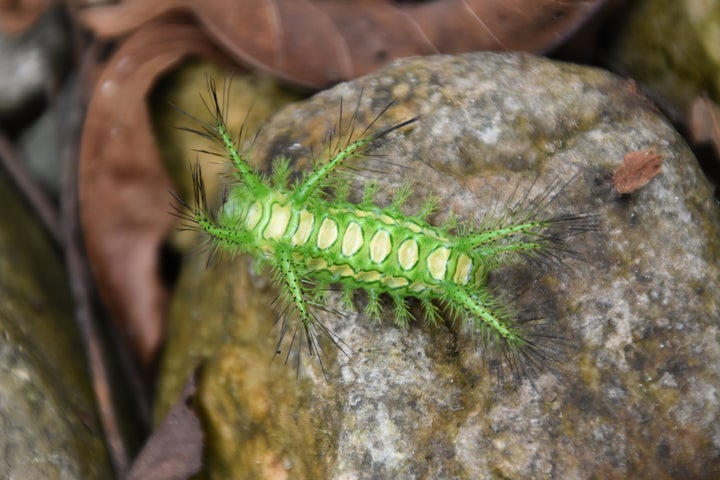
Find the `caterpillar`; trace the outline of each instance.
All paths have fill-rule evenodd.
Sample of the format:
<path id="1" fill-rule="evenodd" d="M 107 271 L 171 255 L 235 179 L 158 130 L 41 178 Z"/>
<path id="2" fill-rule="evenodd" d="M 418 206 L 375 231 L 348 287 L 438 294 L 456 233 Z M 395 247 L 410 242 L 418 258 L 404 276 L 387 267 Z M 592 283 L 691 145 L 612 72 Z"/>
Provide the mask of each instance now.
<path id="1" fill-rule="evenodd" d="M 347 354 L 347 344 L 319 320 L 315 311 L 328 308 L 324 297 L 330 286 L 340 286 L 346 308 L 351 308 L 355 291 L 365 291 L 367 316 L 378 320 L 382 313 L 381 298 L 390 298 L 395 323 L 404 327 L 414 318 L 407 301 L 412 298 L 419 302 L 428 323 L 439 324 L 444 311 L 462 322 L 463 329 L 479 337 L 485 346 L 500 347 L 502 359 L 516 372 L 535 371 L 535 367 L 552 359 L 552 351 L 535 337 L 525 334 L 504 303 L 488 288 L 489 273 L 523 258 L 543 263 L 571 251 L 562 245 L 569 236 L 594 229 L 592 217 L 584 214 L 542 215 L 542 207 L 554 198 L 557 188 L 550 188 L 496 222 L 477 227 L 450 221 L 443 225 L 432 225 L 429 220 L 439 205 L 439 199 L 429 196 L 416 214 L 405 214 L 401 208 L 412 193 L 409 187 L 400 188 L 390 206 L 382 207 L 373 202 L 378 184 L 367 182 L 359 203 L 348 201 L 348 167 L 363 158 L 371 146 L 403 129 L 410 129 L 421 117 L 415 117 L 385 126 L 376 127 L 389 105 L 357 135 L 351 120 L 345 141 L 334 144 L 325 162 L 316 162 L 312 169 L 293 181 L 289 159 L 275 158 L 269 176 L 253 170 L 241 145 L 242 133 L 235 138 L 226 125 L 227 87 L 221 104 L 215 82 L 209 81 L 209 99 L 203 99 L 213 121 L 198 120 L 202 127 L 188 130 L 205 137 L 221 147 L 214 153 L 231 161 L 236 181 L 226 193 L 221 208 L 210 211 L 199 162 L 192 169 L 195 202 L 191 205 L 179 198 L 178 214 L 188 227 L 203 231 L 216 251 L 249 254 L 273 273 L 283 305 L 278 316 L 281 324 L 276 355 L 289 335 L 288 357 L 296 346 L 319 359 L 323 374 L 321 337 L 325 337 Z"/>

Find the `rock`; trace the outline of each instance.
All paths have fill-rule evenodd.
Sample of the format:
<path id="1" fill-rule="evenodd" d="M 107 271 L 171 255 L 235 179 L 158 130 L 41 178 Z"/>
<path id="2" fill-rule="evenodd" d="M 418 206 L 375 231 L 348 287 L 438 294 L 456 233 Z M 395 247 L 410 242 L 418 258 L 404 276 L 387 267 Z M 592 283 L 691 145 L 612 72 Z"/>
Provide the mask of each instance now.
<path id="1" fill-rule="evenodd" d="M 50 8 L 32 28 L 20 35 L 10 36 L 0 33 L 0 124 L 16 132 L 22 124 L 37 114 L 47 92 L 57 87 L 69 69 L 72 52 L 71 34 L 67 19 L 60 8 Z"/>
<path id="2" fill-rule="evenodd" d="M 63 85 L 53 103 L 20 135 L 18 140 L 19 148 L 26 165 L 29 170 L 48 192 L 52 193 L 55 198 L 59 197 L 63 178 L 63 165 L 62 158 L 63 146 L 61 142 L 70 135 L 70 131 L 82 122 L 82 113 L 76 105 L 80 102 L 77 98 L 78 83 L 77 78 L 73 76 Z"/>
<path id="3" fill-rule="evenodd" d="M 720 102 L 720 43 L 717 39 L 720 26 L 720 4 L 716 1 L 702 2 L 687 0 L 643 0 L 635 3 L 622 27 L 617 34 L 617 38 L 611 54 L 611 62 L 643 83 L 666 104 L 665 106 L 683 116 L 687 114 L 694 99 L 706 93 L 716 102 Z"/>
<path id="4" fill-rule="evenodd" d="M 67 277 L 56 249 L 33 215 L 23 203 L 4 174 L 0 174 L 0 203 L 4 206 L 0 221 L 0 452 L 0 477 L 18 479 L 104 479 L 112 476 L 101 428 L 96 415 L 94 399 L 82 346 L 74 321 L 72 299 L 67 283 Z"/>
<path id="5" fill-rule="evenodd" d="M 718 262 L 720 218 L 709 185 L 683 140 L 631 84 L 603 71 L 517 54 L 476 53 L 457 56 L 435 56 L 398 61 L 371 76 L 340 85 L 279 113 L 261 133 L 253 156 L 267 169 L 266 159 L 285 152 L 298 168 L 308 167 L 311 150 L 320 153 L 327 130 L 337 122 L 340 98 L 347 114 L 362 91 L 357 123 L 365 125 L 394 98 L 396 102 L 380 121 L 383 125 L 422 113 L 415 125 L 379 143 L 365 170 L 352 171 L 357 187 L 367 178 L 378 179 L 382 186 L 376 202 L 385 206 L 398 186 L 407 181 L 417 192 L 407 204 L 410 212 L 431 192 L 442 199 L 435 222 L 444 222 L 452 211 L 464 221 L 481 222 L 500 214 L 514 191 L 532 196 L 560 184 L 546 213 L 590 212 L 599 218 L 598 231 L 570 238 L 567 246 L 580 256 L 561 265 L 521 264 L 497 273 L 490 281 L 519 312 L 542 317 L 547 336 L 557 336 L 557 364 L 541 366 L 536 377 L 499 380 L 488 372 L 482 348 L 451 321 L 433 327 L 420 320 L 404 328 L 394 325 L 391 310 L 379 324 L 355 313 L 319 315 L 354 351 L 349 357 L 326 344 L 325 380 L 315 359 L 302 356 L 300 374 L 284 362 L 286 348 L 273 360 L 278 334 L 271 305 L 277 294 L 267 272 L 253 274 L 249 258 L 220 259 L 205 270 L 206 256 L 194 254 L 185 265 L 172 308 L 167 348 L 159 388 L 158 415 L 162 417 L 195 364 L 202 365 L 197 404 L 203 415 L 208 442 L 206 472 L 209 477 L 310 478 L 629 478 L 711 477 L 720 472 L 720 412 L 717 393 L 720 376 Z M 612 172 L 627 153 L 650 148 L 663 155 L 662 173 L 631 195 L 621 196 L 612 190 Z M 329 294 L 329 307 L 342 309 L 337 294 Z"/>

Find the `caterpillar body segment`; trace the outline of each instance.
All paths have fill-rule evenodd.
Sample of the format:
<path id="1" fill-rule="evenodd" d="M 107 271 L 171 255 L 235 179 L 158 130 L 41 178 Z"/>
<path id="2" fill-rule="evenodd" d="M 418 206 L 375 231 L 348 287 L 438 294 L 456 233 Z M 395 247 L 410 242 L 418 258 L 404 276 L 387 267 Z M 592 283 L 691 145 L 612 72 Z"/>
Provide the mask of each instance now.
<path id="1" fill-rule="evenodd" d="M 340 285 L 349 304 L 355 290 L 361 289 L 367 293 L 366 315 L 379 318 L 382 310 L 378 299 L 385 294 L 393 300 L 395 323 L 405 326 L 412 318 L 406 299 L 417 298 L 429 322 L 438 323 L 441 317 L 438 305 L 462 321 L 466 330 L 479 336 L 485 344 L 500 347 L 504 360 L 517 372 L 524 370 L 519 362 L 530 360 L 530 368 L 549 357 L 547 350 L 522 333 L 506 309 L 491 293 L 487 284 L 487 274 L 498 267 L 521 258 L 541 259 L 553 257 L 551 250 L 569 236 L 593 228 L 587 216 L 573 215 L 543 218 L 541 208 L 547 201 L 546 194 L 528 204 L 522 215 L 511 214 L 491 227 L 475 229 L 466 227 L 459 233 L 453 224 L 433 226 L 426 219 L 437 207 L 439 200 L 430 196 L 416 216 L 401 212 L 402 203 L 411 193 L 410 188 L 401 188 L 391 205 L 383 208 L 372 202 L 376 184 L 367 184 L 362 202 L 355 204 L 346 200 L 343 191 L 334 197 L 328 191 L 341 191 L 346 184 L 338 180 L 338 172 L 349 160 L 358 161 L 373 142 L 415 122 L 417 117 L 369 133 L 370 127 L 344 144 L 338 142 L 326 162 L 318 164 L 295 185 L 288 186 L 289 164 L 285 159 L 274 163 L 274 170 L 268 179 L 254 171 L 228 131 L 215 87 L 211 81 L 210 90 L 214 123 L 205 123 L 199 133 L 217 142 L 224 151 L 220 154 L 233 162 L 237 182 L 231 189 L 224 204 L 215 215 L 208 211 L 199 166 L 193 176 L 197 203 L 182 216 L 206 233 L 218 249 L 249 254 L 270 266 L 280 287 L 283 301 L 281 334 L 278 346 L 289 336 L 291 349 L 302 342 L 310 355 L 321 355 L 319 336 L 325 336 L 345 352 L 345 343 L 319 321 L 313 312 L 326 307 L 322 295 L 332 285 Z"/>

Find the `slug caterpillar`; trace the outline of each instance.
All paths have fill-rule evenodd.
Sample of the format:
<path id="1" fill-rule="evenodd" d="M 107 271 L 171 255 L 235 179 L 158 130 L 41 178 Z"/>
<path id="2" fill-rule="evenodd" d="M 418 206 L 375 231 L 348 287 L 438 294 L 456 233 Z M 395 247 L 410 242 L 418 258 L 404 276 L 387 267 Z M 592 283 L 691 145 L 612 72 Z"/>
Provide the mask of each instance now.
<path id="1" fill-rule="evenodd" d="M 461 321 L 465 330 L 478 336 L 487 347 L 499 348 L 502 358 L 516 373 L 531 371 L 552 357 L 548 347 L 522 331 L 505 306 L 491 292 L 487 284 L 489 273 L 522 257 L 541 262 L 568 251 L 561 245 L 568 236 L 593 229 L 591 217 L 580 213 L 543 217 L 541 210 L 557 193 L 557 185 L 508 214 L 489 228 L 472 228 L 464 224 L 431 225 L 427 220 L 439 203 L 431 196 L 414 216 L 402 212 L 400 207 L 410 194 L 409 188 L 400 189 L 391 205 L 383 208 L 374 203 L 375 184 L 367 184 L 360 203 L 348 202 L 348 167 L 366 154 L 370 145 L 394 132 L 412 125 L 418 117 L 380 128 L 374 127 L 389 105 L 360 134 L 354 134 L 354 119 L 346 132 L 347 142 L 337 142 L 324 163 L 319 163 L 293 183 L 288 159 L 275 159 L 269 178 L 253 170 L 225 122 L 226 105 L 220 103 L 214 82 L 209 82 L 210 103 L 205 103 L 214 120 L 210 123 L 200 121 L 201 129 L 191 131 L 206 137 L 221 147 L 217 154 L 231 161 L 236 179 L 218 212 L 209 211 L 201 170 L 197 163 L 193 171 L 195 203 L 191 206 L 183 202 L 178 214 L 192 227 L 206 233 L 214 249 L 234 253 L 248 253 L 270 268 L 279 286 L 284 307 L 279 316 L 282 324 L 276 355 L 288 334 L 290 338 L 288 354 L 295 348 L 306 348 L 310 356 L 317 355 L 322 368 L 320 337 L 325 336 L 344 352 L 346 344 L 316 318 L 315 309 L 328 309 L 322 297 L 331 286 L 339 285 L 349 308 L 355 291 L 364 290 L 367 298 L 366 315 L 374 319 L 381 317 L 381 297 L 392 299 L 395 323 L 404 327 L 412 319 L 407 300 L 414 297 L 423 308 L 427 321 L 438 324 L 442 308 Z"/>

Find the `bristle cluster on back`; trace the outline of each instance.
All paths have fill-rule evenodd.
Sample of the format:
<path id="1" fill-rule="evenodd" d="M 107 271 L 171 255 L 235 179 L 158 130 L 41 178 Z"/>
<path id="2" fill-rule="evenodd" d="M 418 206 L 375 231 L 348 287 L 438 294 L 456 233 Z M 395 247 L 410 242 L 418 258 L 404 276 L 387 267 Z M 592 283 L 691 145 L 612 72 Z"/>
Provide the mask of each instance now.
<path id="1" fill-rule="evenodd" d="M 523 333 L 504 306 L 491 293 L 487 285 L 488 272 L 524 257 L 543 264 L 569 252 L 563 245 L 565 238 L 594 228 L 592 217 L 581 215 L 542 216 L 543 209 L 562 189 L 556 184 L 535 199 L 509 203 L 505 214 L 476 228 L 449 223 L 434 227 L 427 220 L 440 203 L 436 197 L 428 197 L 416 215 L 403 214 L 402 207 L 413 192 L 408 185 L 398 189 L 389 207 L 380 207 L 373 202 L 378 183 L 367 183 L 360 203 L 346 201 L 347 183 L 339 173 L 351 160 L 357 161 L 374 141 L 409 126 L 418 118 L 375 129 L 380 114 L 363 130 L 355 134 L 355 123 L 337 126 L 340 131 L 325 162 L 320 162 L 295 185 L 289 186 L 290 164 L 286 159 L 276 160 L 268 180 L 253 170 L 224 122 L 225 106 L 221 106 L 215 86 L 211 81 L 209 110 L 214 114 L 213 123 L 202 123 L 196 132 L 216 142 L 234 166 L 237 179 L 221 209 L 214 215 L 209 212 L 199 166 L 193 171 L 196 203 L 180 216 L 208 234 L 218 249 L 248 253 L 270 266 L 281 289 L 281 342 L 289 337 L 290 349 L 298 345 L 320 358 L 321 346 L 318 336 L 325 336 L 345 352 L 345 343 L 319 321 L 313 310 L 328 308 L 322 295 L 335 284 L 341 287 L 345 304 L 350 305 L 357 288 L 366 291 L 366 314 L 374 319 L 381 316 L 380 298 L 385 295 L 393 302 L 392 315 L 398 325 L 405 326 L 413 319 L 407 299 L 417 298 L 428 321 L 436 325 L 441 317 L 439 306 L 461 321 L 467 332 L 478 337 L 488 349 L 500 349 L 499 357 L 516 372 L 534 372 L 537 366 L 551 357 L 551 351 Z"/>

